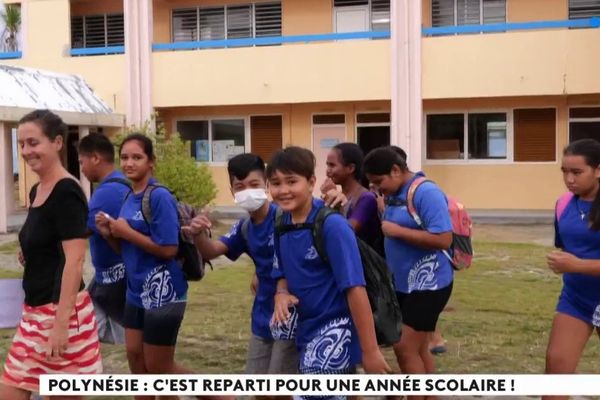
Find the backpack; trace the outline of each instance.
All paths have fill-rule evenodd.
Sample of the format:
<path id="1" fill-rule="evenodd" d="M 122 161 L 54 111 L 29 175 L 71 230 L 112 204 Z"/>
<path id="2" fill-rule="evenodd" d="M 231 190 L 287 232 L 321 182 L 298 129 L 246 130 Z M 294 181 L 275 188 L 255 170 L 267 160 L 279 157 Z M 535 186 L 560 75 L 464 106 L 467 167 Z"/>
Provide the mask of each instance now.
<path id="1" fill-rule="evenodd" d="M 179 234 L 178 249 L 176 258 L 181 266 L 187 281 L 198 281 L 202 279 L 205 273 L 205 266 L 201 255 L 194 244 L 194 240 L 183 233 L 180 228 Z M 158 188 L 162 187 L 172 193 L 169 189 L 162 185 L 156 184 L 149 184 L 144 191 L 142 201 L 142 214 L 144 219 L 147 224 L 152 220 L 152 214 L 150 198 L 153 191 Z M 196 210 L 190 205 L 177 200 L 177 211 L 180 227 L 186 226 L 190 225 L 191 221 L 197 214 Z"/>
<path id="2" fill-rule="evenodd" d="M 373 316 L 377 341 L 379 345 L 392 345 L 400 340 L 402 325 L 402 317 L 400 307 L 398 302 L 391 272 L 383 258 L 371 247 L 357 237 L 358 248 L 361 258 L 366 284 L 366 290 Z M 283 224 L 283 212 L 279 213 L 276 218 L 275 231 L 275 239 L 276 249 L 279 249 L 279 239 L 281 235 L 287 232 L 300 229 L 311 229 L 315 249 L 324 263 L 329 263 L 325 247 L 323 230 L 325 221 L 328 216 L 340 213 L 328 207 L 322 207 L 317 213 L 314 223 L 294 224 Z"/>
<path id="3" fill-rule="evenodd" d="M 455 270 L 462 270 L 471 266 L 473 256 L 472 237 L 472 220 L 465 208 L 464 205 L 452 197 L 446 196 L 448 203 L 448 210 L 452 225 L 452 243 L 450 247 L 451 252 L 444 250 L 442 252 L 448 259 Z M 414 204 L 414 200 L 415 194 L 420 185 L 426 182 L 433 182 L 424 177 L 417 177 L 411 184 L 408 190 L 406 203 L 401 200 L 392 198 L 386 200 L 386 204 L 394 206 L 401 206 L 406 205 L 409 213 L 415 222 L 421 229 L 425 229 L 422 220 L 419 215 Z"/>
<path id="4" fill-rule="evenodd" d="M 565 210 L 570 201 L 573 199 L 574 195 L 572 192 L 566 192 L 559 198 L 556 204 L 555 211 L 555 215 L 556 221 L 559 221 Z"/>

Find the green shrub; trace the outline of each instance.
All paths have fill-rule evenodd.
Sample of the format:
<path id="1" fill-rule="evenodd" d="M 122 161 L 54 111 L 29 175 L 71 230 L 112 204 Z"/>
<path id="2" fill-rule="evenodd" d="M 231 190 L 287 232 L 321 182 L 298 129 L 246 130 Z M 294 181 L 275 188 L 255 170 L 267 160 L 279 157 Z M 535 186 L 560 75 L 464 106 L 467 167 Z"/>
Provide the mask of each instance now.
<path id="1" fill-rule="evenodd" d="M 167 187 L 177 196 L 179 200 L 187 203 L 195 207 L 202 207 L 212 202 L 216 197 L 217 189 L 208 166 L 203 163 L 199 164 L 190 155 L 189 143 L 182 141 L 177 132 L 167 137 L 164 125 L 158 125 L 155 134 L 150 128 L 147 122 L 142 128 L 132 127 L 126 129 L 112 140 L 117 150 L 126 136 L 133 133 L 141 133 L 151 138 L 155 144 L 156 164 L 154 175 L 159 182 Z"/>

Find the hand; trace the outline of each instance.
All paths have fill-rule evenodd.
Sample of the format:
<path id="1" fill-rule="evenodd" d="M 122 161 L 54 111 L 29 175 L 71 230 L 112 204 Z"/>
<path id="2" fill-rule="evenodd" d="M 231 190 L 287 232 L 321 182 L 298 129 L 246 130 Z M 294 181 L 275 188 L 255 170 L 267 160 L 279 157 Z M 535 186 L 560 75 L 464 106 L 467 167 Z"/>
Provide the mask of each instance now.
<path id="1" fill-rule="evenodd" d="M 299 301 L 297 297 L 288 293 L 282 293 L 284 292 L 275 294 L 275 303 L 273 316 L 272 323 L 276 324 L 280 324 L 285 322 L 290 316 L 289 308 L 298 304 Z"/>
<path id="2" fill-rule="evenodd" d="M 122 218 L 116 219 L 118 220 L 113 219 L 109 220 L 110 232 L 113 237 L 127 240 L 128 235 L 132 228 L 131 228 L 126 220 Z"/>
<path id="3" fill-rule="evenodd" d="M 250 288 L 252 295 L 256 296 L 256 295 L 258 288 L 259 282 L 256 274 L 254 274 L 252 278 Z"/>
<path id="4" fill-rule="evenodd" d="M 395 237 L 397 234 L 399 228 L 401 228 L 400 226 L 392 222 L 388 221 L 382 221 L 381 226 L 382 231 L 385 236 L 390 237 Z"/>
<path id="5" fill-rule="evenodd" d="M 22 267 L 25 267 L 25 259 L 23 254 L 21 250 L 19 250 L 18 253 L 18 261 Z"/>
<path id="6" fill-rule="evenodd" d="M 391 368 L 385 360 L 381 352 L 377 346 L 371 351 L 363 352 L 362 359 L 362 365 L 364 369 L 366 374 L 384 374 L 392 372 Z"/>
<path id="7" fill-rule="evenodd" d="M 95 221 L 96 227 L 100 233 L 101 235 L 105 237 L 110 236 L 110 226 L 109 222 L 111 217 L 107 214 L 103 212 L 98 212 L 95 216 Z"/>
<path id="8" fill-rule="evenodd" d="M 184 227 L 184 232 L 191 234 L 192 236 L 196 236 L 204 232 L 206 232 L 212 227 L 212 223 L 208 217 L 208 211 L 202 211 L 202 213 L 193 218 L 189 226 Z"/>
<path id="9" fill-rule="evenodd" d="M 559 274 L 571 272 L 579 272 L 579 268 L 581 260 L 575 256 L 569 253 L 562 251 L 558 250 L 554 251 L 547 255 L 547 262 L 549 267 L 554 273 Z"/>
<path id="10" fill-rule="evenodd" d="M 324 201 L 326 206 L 333 208 L 340 206 L 342 207 L 346 205 L 348 201 L 347 197 L 339 190 L 336 188 L 331 189 L 321 196 Z"/>
<path id="11" fill-rule="evenodd" d="M 383 213 L 385 209 L 385 199 L 383 195 L 381 195 L 378 191 L 374 192 L 374 193 L 376 197 L 377 207 L 379 213 Z"/>
<path id="12" fill-rule="evenodd" d="M 327 193 L 331 190 L 337 189 L 337 187 L 335 183 L 330 178 L 326 178 L 324 182 L 322 184 L 320 188 L 320 190 L 323 195 Z"/>
<path id="13" fill-rule="evenodd" d="M 68 340 L 68 323 L 60 323 L 55 320 L 54 325 L 50 333 L 46 347 L 46 355 L 47 359 L 59 358 L 63 356 L 67 348 Z"/>

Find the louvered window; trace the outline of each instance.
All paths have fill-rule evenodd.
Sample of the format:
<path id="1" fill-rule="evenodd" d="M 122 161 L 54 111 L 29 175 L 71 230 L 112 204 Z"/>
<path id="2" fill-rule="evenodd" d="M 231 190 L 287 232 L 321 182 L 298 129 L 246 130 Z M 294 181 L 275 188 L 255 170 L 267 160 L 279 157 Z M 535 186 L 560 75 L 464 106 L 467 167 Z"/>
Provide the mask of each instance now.
<path id="1" fill-rule="evenodd" d="M 198 37 L 198 8 L 192 8 L 190 9 L 182 9 L 174 10 L 172 15 L 173 25 L 173 42 L 188 41 L 196 41 Z"/>
<path id="2" fill-rule="evenodd" d="M 254 4 L 234 5 L 223 7 L 205 7 L 189 9 L 177 9 L 172 12 L 172 25 L 173 29 L 172 36 L 174 42 L 181 41 L 235 39 L 269 37 L 282 36 L 282 11 L 281 2 L 271 2 Z"/>
<path id="3" fill-rule="evenodd" d="M 369 0 L 335 0 L 334 2 L 334 6 L 337 7 L 352 6 L 363 5 L 367 5 L 369 2 Z"/>
<path id="4" fill-rule="evenodd" d="M 374 31 L 385 31 L 390 30 L 390 0 L 371 0 L 371 29 Z"/>
<path id="5" fill-rule="evenodd" d="M 432 14 L 432 27 L 462 25 L 474 25 L 506 22 L 506 0 L 432 0 L 431 6 Z"/>
<path id="6" fill-rule="evenodd" d="M 255 34 L 256 37 L 266 37 L 281 36 L 282 32 L 281 19 L 282 21 L 282 12 L 281 3 L 261 3 L 255 5 L 255 25 L 256 23 Z"/>
<path id="7" fill-rule="evenodd" d="M 89 48 L 113 46 L 124 46 L 124 18 L 123 14 L 105 14 L 103 15 L 79 16 L 71 17 L 71 44 L 72 48 Z"/>
<path id="8" fill-rule="evenodd" d="M 245 5 L 241 6 L 227 6 L 227 39 L 233 39 L 249 38 L 253 37 L 252 14 L 252 5 Z"/>
<path id="9" fill-rule="evenodd" d="M 267 163 L 271 156 L 276 150 L 282 149 L 282 116 L 252 116 L 250 120 L 251 132 L 251 152 L 260 156 Z"/>
<path id="10" fill-rule="evenodd" d="M 514 160 L 518 162 L 542 162 L 555 161 L 556 157 L 556 109 L 516 109 L 514 112 Z"/>
<path id="11" fill-rule="evenodd" d="M 581 19 L 588 18 L 596 16 L 600 16 L 600 0 L 569 0 L 569 19 Z"/>

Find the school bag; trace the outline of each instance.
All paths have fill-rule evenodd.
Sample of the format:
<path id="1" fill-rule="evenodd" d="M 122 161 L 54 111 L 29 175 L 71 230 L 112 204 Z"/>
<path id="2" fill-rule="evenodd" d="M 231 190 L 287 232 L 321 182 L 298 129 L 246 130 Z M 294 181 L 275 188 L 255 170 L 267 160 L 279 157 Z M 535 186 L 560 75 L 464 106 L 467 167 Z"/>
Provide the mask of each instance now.
<path id="1" fill-rule="evenodd" d="M 202 279 L 205 274 L 205 263 L 195 245 L 193 238 L 189 237 L 183 233 L 180 228 L 179 234 L 178 249 L 176 258 L 181 266 L 187 281 L 198 281 Z M 152 219 L 151 200 L 151 195 L 154 190 L 160 187 L 167 189 L 172 194 L 170 190 L 164 186 L 159 184 L 149 184 L 144 191 L 142 201 L 142 215 L 147 225 Z M 193 218 L 198 214 L 192 206 L 177 199 L 177 213 L 180 227 L 189 226 Z"/>
<path id="2" fill-rule="evenodd" d="M 573 199 L 574 195 L 572 192 L 566 192 L 559 198 L 556 204 L 555 211 L 556 222 L 557 221 L 559 221 L 565 210 L 570 201 Z"/>
<path id="3" fill-rule="evenodd" d="M 448 203 L 448 210 L 452 225 L 452 243 L 450 247 L 451 251 L 443 250 L 442 252 L 448 259 L 455 270 L 462 270 L 471 266 L 473 256 L 472 237 L 472 220 L 463 204 L 456 199 L 450 196 L 446 196 Z M 409 213 L 415 222 L 421 229 L 425 229 L 422 220 L 419 215 L 414 204 L 414 200 L 415 194 L 420 185 L 426 182 L 433 182 L 424 177 L 417 177 L 411 184 L 408 189 L 406 202 L 396 198 L 386 199 L 386 204 L 393 206 L 406 206 Z"/>
<path id="4" fill-rule="evenodd" d="M 366 290 L 373 316 L 378 345 L 392 345 L 400 340 L 402 324 L 402 317 L 400 307 L 398 302 L 391 272 L 385 261 L 375 250 L 360 239 L 356 237 L 363 267 L 366 284 Z M 276 250 L 279 246 L 279 239 L 282 234 L 291 231 L 301 229 L 311 229 L 314 245 L 319 256 L 325 263 L 329 264 L 325 246 L 323 229 L 326 218 L 339 212 L 327 207 L 323 207 L 318 211 L 313 223 L 295 224 L 283 224 L 283 212 L 277 214 L 275 226 L 275 240 Z"/>

